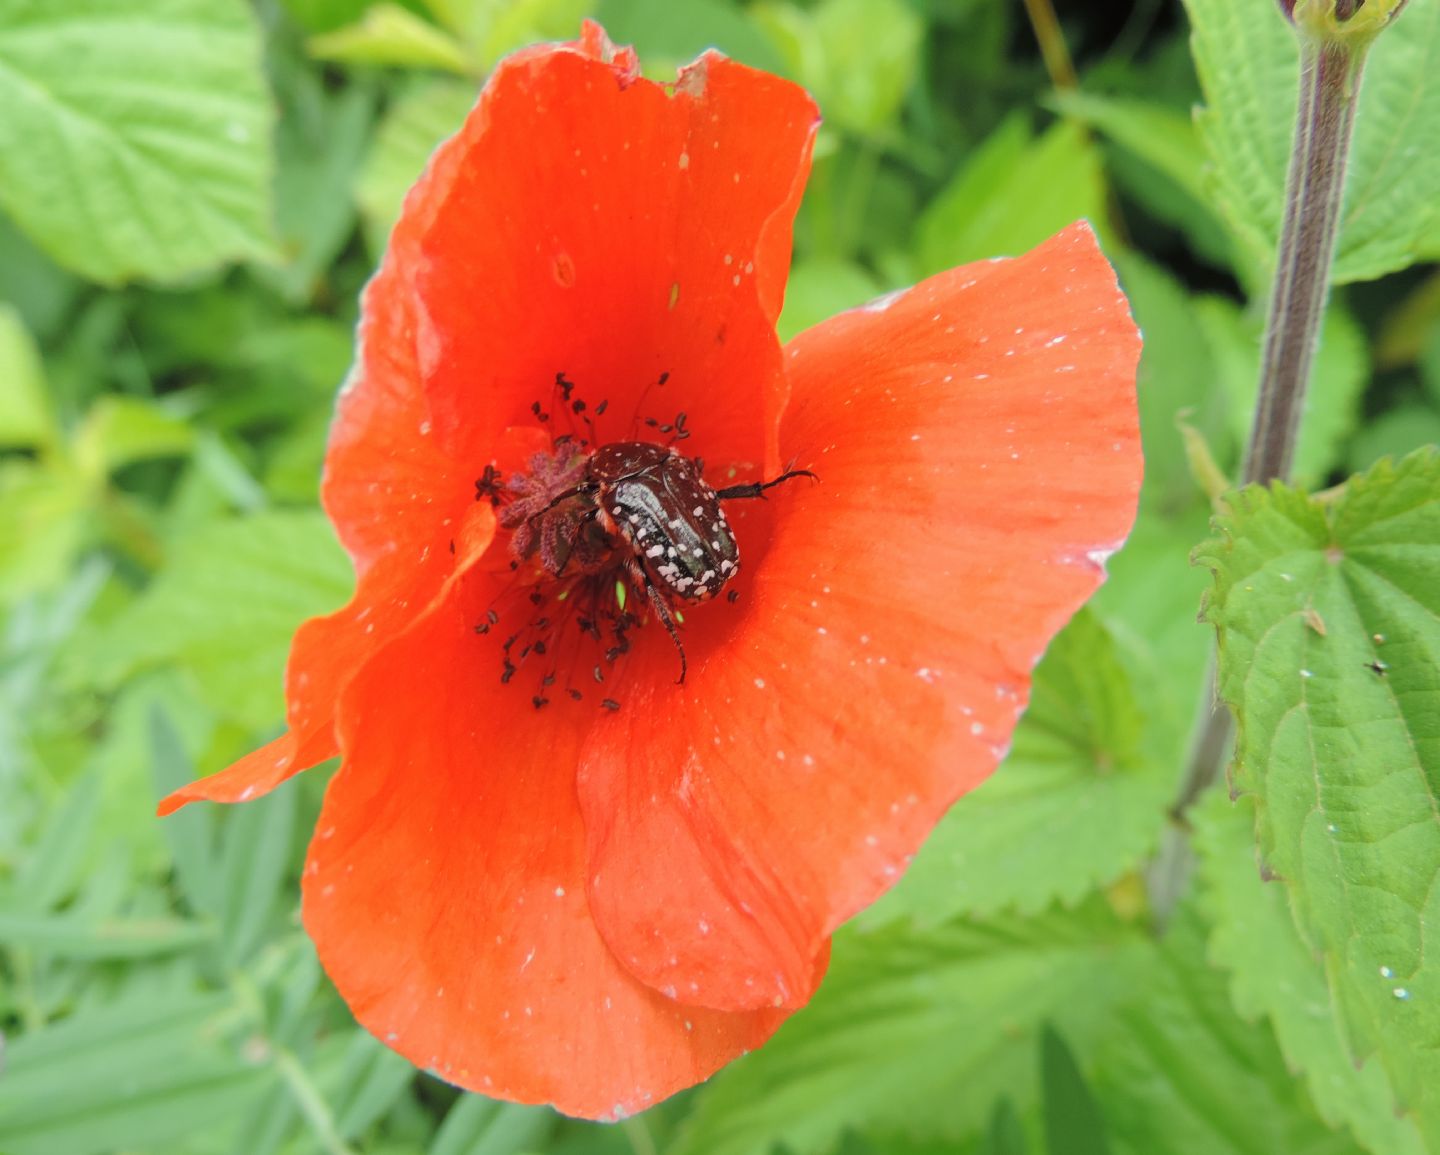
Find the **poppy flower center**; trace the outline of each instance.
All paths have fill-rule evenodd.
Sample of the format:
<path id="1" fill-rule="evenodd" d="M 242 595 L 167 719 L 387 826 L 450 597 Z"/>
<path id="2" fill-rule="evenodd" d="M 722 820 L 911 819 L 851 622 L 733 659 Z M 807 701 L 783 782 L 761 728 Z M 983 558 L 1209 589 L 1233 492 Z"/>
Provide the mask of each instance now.
<path id="1" fill-rule="evenodd" d="M 703 480 L 703 461 L 682 455 L 673 443 L 689 436 L 684 412 L 671 423 L 645 422 L 672 437 L 669 446 L 646 441 L 618 441 L 596 446 L 572 432 L 554 437 L 550 449 L 530 455 L 527 468 L 505 480 L 492 463 L 476 482 L 476 497 L 497 506 L 499 527 L 509 531 L 510 570 L 518 575 L 531 608 L 519 630 L 504 636 L 501 681 L 509 682 L 533 655 L 555 662 L 531 700 L 537 709 L 550 703 L 550 689 L 556 684 L 566 642 L 584 636 L 603 648 L 604 663 L 612 665 L 631 648 L 627 632 L 641 621 L 628 607 L 630 591 L 645 599 L 672 639 L 680 661 L 678 682 L 684 682 L 688 664 L 679 631 L 683 604 L 705 602 L 721 592 L 738 572 L 740 552 L 721 501 L 754 497 L 792 477 L 814 475 L 799 469 L 768 482 L 744 483 L 716 491 Z M 556 377 L 557 391 L 569 410 L 594 431 L 582 401 L 570 399 L 574 386 L 561 373 Z M 487 635 L 502 623 L 502 609 L 492 604 L 476 631 Z M 550 420 L 537 401 L 531 410 L 543 424 Z M 592 671 L 596 682 L 603 682 L 605 671 L 597 662 Z M 566 693 L 577 702 L 584 692 L 567 684 Z M 618 709 L 616 699 L 606 698 L 602 704 Z"/>

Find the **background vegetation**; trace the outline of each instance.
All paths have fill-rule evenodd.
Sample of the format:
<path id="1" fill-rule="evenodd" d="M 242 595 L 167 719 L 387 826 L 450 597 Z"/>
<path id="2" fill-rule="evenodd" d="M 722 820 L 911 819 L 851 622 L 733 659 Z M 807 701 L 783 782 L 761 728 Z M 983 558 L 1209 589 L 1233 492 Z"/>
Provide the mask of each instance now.
<path id="1" fill-rule="evenodd" d="M 1220 787 L 1190 814 L 1196 871 L 1161 934 L 1145 872 L 1166 836 L 1216 631 L 1195 622 L 1212 577 L 1188 559 L 1210 532 L 1211 501 L 1191 476 L 1178 414 L 1233 474 L 1253 407 L 1265 301 L 1294 112 L 1296 50 L 1273 0 L 1061 6 L 1078 85 L 1051 54 L 1054 84 L 1022 6 L 997 0 L 0 0 L 0 1151 L 5 1155 L 1407 1155 L 1440 1150 L 1440 468 L 1432 451 L 1384 463 L 1440 438 L 1440 2 L 1414 0 L 1367 66 L 1332 297 L 1294 480 L 1311 490 L 1370 471 L 1324 501 L 1277 492 L 1227 506 L 1201 561 L 1220 572 L 1210 615 L 1228 634 L 1222 678 L 1241 710 L 1244 798 Z M 784 335 L 880 292 L 976 257 L 1024 251 L 1078 216 L 1099 227 L 1147 339 L 1140 386 L 1148 469 L 1141 518 L 1110 582 L 1055 643 L 1006 766 L 940 827 L 901 885 L 837 939 L 831 975 L 816 1000 L 770 1044 L 709 1083 L 616 1128 L 458 1094 L 360 1032 L 329 986 L 297 921 L 299 870 L 324 770 L 242 808 L 196 807 L 158 823 L 156 797 L 273 734 L 282 717 L 281 673 L 293 627 L 349 595 L 350 569 L 317 508 L 316 490 L 333 395 L 350 359 L 357 294 L 379 257 L 404 191 L 510 48 L 574 34 L 584 14 L 633 44 L 653 76 L 709 46 L 794 78 L 817 94 L 827 118 L 800 218 Z M 1337 586 L 1322 563 L 1328 549 L 1360 559 Z"/>

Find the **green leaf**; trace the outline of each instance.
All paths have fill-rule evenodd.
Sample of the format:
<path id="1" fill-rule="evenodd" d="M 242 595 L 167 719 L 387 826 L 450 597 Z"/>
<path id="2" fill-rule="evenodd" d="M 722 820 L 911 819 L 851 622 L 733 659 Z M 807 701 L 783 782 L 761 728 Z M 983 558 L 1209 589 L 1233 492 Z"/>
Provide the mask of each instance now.
<path id="1" fill-rule="evenodd" d="M 351 587 L 350 568 L 323 516 L 314 512 L 274 512 L 216 522 L 180 540 L 167 565 L 143 594 L 94 641 L 90 657 L 102 682 L 116 682 L 140 667 L 167 661 L 181 662 L 201 681 L 206 700 L 254 731 L 272 725 L 283 716 L 282 678 L 292 633 L 305 618 L 334 609 L 346 599 Z"/>
<path id="2" fill-rule="evenodd" d="M 918 71 L 925 24 L 905 0 L 823 0 L 807 10 L 787 3 L 762 6 L 754 17 L 787 59 L 790 74 L 815 95 L 829 121 L 860 136 L 882 136 L 896 116 Z"/>
<path id="3" fill-rule="evenodd" d="M 1440 442 L 1440 413 L 1431 405 L 1412 401 L 1389 409 L 1357 430 L 1347 452 L 1349 469 L 1363 471 L 1382 457 L 1400 458 L 1411 452 Z"/>
<path id="4" fill-rule="evenodd" d="M 271 115 L 261 66 L 259 29 L 248 4 L 233 0 L 0 0 L 0 205 L 60 263 L 98 281 L 112 283 L 135 277 L 173 279 L 232 260 L 269 255 Z"/>
<path id="5" fill-rule="evenodd" d="M 1109 578 L 1090 603 L 1122 645 L 1122 652 L 1144 655 L 1148 672 L 1143 683 L 1143 706 L 1171 741 L 1162 759 L 1172 767 L 1180 765 L 1186 751 L 1200 689 L 1206 679 L 1213 643 L 1210 633 L 1195 620 L 1208 581 L 1205 574 L 1189 563 L 1192 549 L 1207 534 L 1208 510 L 1193 508 L 1182 518 L 1168 519 L 1143 510 L 1126 544 L 1108 563 Z"/>
<path id="6" fill-rule="evenodd" d="M 1078 91 L 1057 94 L 1056 101 L 1061 111 L 1086 123 L 1148 163 L 1187 195 L 1198 208 L 1208 205 L 1208 192 L 1205 182 L 1203 149 L 1192 118 L 1180 110 L 1153 102 L 1103 97 Z"/>
<path id="7" fill-rule="evenodd" d="M 583 20 L 593 9 L 592 0 L 425 0 L 425 6 L 466 44 L 472 56 L 487 70 L 505 54 L 525 45 L 543 41 L 573 39 Z M 622 33 L 612 33 L 623 41 Z"/>
<path id="8" fill-rule="evenodd" d="M 556 1117 L 549 1109 L 497 1102 L 471 1093 L 457 1101 L 446 1115 L 426 1155 L 519 1155 L 523 1152 L 540 1149 L 554 1126 Z"/>
<path id="9" fill-rule="evenodd" d="M 1104 1119 L 1073 1054 L 1061 1036 L 1047 1025 L 1041 1035 L 1041 1073 L 1047 1155 L 1109 1155 L 1111 1148 L 1107 1139 Z"/>
<path id="10" fill-rule="evenodd" d="M 176 876 L 192 907 L 199 912 L 218 915 L 223 901 L 222 882 L 212 845 L 214 818 L 209 807 L 190 805 L 159 824 L 171 852 Z M 148 721 L 157 799 L 162 798 L 194 780 L 197 776 L 181 735 L 163 706 L 158 703 L 152 705 Z"/>
<path id="11" fill-rule="evenodd" d="M 1081 217 L 1099 221 L 1103 214 L 1105 191 L 1100 157 L 1083 126 L 1062 120 L 1033 141 L 1022 117 L 1015 116 L 1003 123 L 969 159 L 964 169 L 944 188 L 920 218 L 915 248 L 921 273 L 926 275 L 967 262 L 1026 251 Z"/>
<path id="12" fill-rule="evenodd" d="M 39 354 L 18 312 L 0 302 L 0 448 L 23 446 L 51 447 L 59 436 L 46 386 Z"/>
<path id="13" fill-rule="evenodd" d="M 871 274 L 853 262 L 828 258 L 818 258 L 797 262 L 791 269 L 787 284 L 783 309 L 777 327 L 782 341 L 787 341 L 796 334 L 840 312 L 857 306 L 880 295 L 882 290 Z"/>
<path id="14" fill-rule="evenodd" d="M 1292 479 L 1297 486 L 1320 486 L 1341 459 L 1343 446 L 1360 422 L 1361 397 L 1371 377 L 1366 338 L 1357 321 L 1338 302 L 1332 302 L 1325 315 L 1296 448 Z M 1232 302 L 1210 296 L 1195 303 L 1195 317 L 1214 355 L 1214 382 L 1227 399 L 1232 434 L 1238 444 L 1246 443 L 1256 407 L 1262 327 L 1258 318 L 1244 315 Z"/>
<path id="15" fill-rule="evenodd" d="M 998 1101 L 992 1114 L 980 1155 L 1027 1155 L 1029 1148 L 1024 1129 L 1012 1102 L 1007 1096 Z"/>
<path id="16" fill-rule="evenodd" d="M 100 811 L 99 774 L 90 772 L 78 779 L 71 787 L 62 803 L 54 809 L 35 839 L 29 853 L 21 858 L 3 903 L 5 913 L 37 913 L 51 910 L 72 894 L 79 884 Z"/>
<path id="17" fill-rule="evenodd" d="M 1145 507 L 1161 512 L 1175 512 L 1199 505 L 1203 498 L 1186 465 L 1185 451 L 1177 420 L 1181 415 L 1204 436 L 1224 468 L 1231 468 L 1244 437 L 1236 438 L 1226 392 L 1215 387 L 1223 351 L 1200 324 L 1196 298 L 1160 267 L 1133 253 L 1117 254 L 1116 267 L 1145 340 L 1138 375 L 1137 388 L 1146 471 L 1142 496 Z"/>
<path id="18" fill-rule="evenodd" d="M 83 286 L 82 281 L 59 267 L 6 216 L 0 212 L 0 299 L 16 310 L 22 323 L 42 344 L 57 339 Z"/>
<path id="19" fill-rule="evenodd" d="M 1319 501 L 1282 486 L 1242 490 L 1218 524 L 1223 535 L 1197 550 L 1197 559 L 1215 572 L 1215 588 L 1205 615 L 1219 631 L 1221 692 L 1239 719 L 1234 776 L 1237 788 L 1255 794 L 1261 850 L 1268 867 L 1283 880 L 1303 939 L 1322 958 L 1356 1056 L 1377 1054 L 1400 1098 L 1432 1145 L 1440 1140 L 1440 957 L 1426 948 L 1425 928 L 1440 923 L 1440 581 L 1440 454 L 1431 448 L 1394 465 L 1387 461 L 1349 483 L 1333 501 Z"/>
<path id="20" fill-rule="evenodd" d="M 392 106 L 381 123 L 354 190 L 373 255 L 382 254 L 389 233 L 399 215 L 406 193 L 420 176 L 437 145 L 458 130 L 476 100 L 477 90 L 472 83 L 450 80 L 435 80 L 411 90 Z"/>
<path id="21" fill-rule="evenodd" d="M 1113 1017 L 1113 1030 L 1091 1052 L 1091 1089 L 1100 1102 L 1115 1151 L 1136 1155 L 1361 1155 L 1350 1136 L 1329 1131 L 1317 1116 L 1304 1088 L 1288 1069 L 1268 1029 L 1238 1019 L 1227 997 L 1224 973 L 1205 964 L 1204 927 L 1192 907 L 1182 906 L 1172 919 L 1160 949 L 1160 963 L 1147 974 L 1148 981 Z"/>
<path id="22" fill-rule="evenodd" d="M 372 85 L 353 85 L 332 96 L 326 91 L 324 78 L 315 66 L 276 53 L 271 62 L 283 108 L 276 139 L 278 166 L 276 181 L 277 228 L 285 262 L 282 266 L 258 265 L 253 269 L 258 279 L 273 285 L 291 303 L 310 301 L 355 228 L 356 218 L 350 194 L 370 138 L 376 103 Z"/>
<path id="23" fill-rule="evenodd" d="M 0 912 L 0 941 L 10 948 L 22 948 L 70 959 L 133 959 L 182 952 L 213 940 L 215 936 L 213 928 L 204 924 L 171 918 L 94 918 L 79 914 L 31 915 Z"/>
<path id="24" fill-rule="evenodd" d="M 128 464 L 147 459 L 181 456 L 193 445 L 194 433 L 186 422 L 167 413 L 157 403 L 141 398 L 109 394 L 102 397 L 92 406 L 74 437 L 73 446 L 75 457 L 85 475 L 98 480 Z"/>
<path id="25" fill-rule="evenodd" d="M 1213 959 L 1231 971 L 1230 992 L 1238 1013 L 1248 1019 L 1267 1016 L 1290 1068 L 1304 1072 L 1317 1111 L 1332 1126 L 1348 1125 L 1362 1144 L 1377 1155 L 1423 1155 L 1425 1149 L 1411 1121 L 1396 1116 L 1394 1095 L 1378 1062 L 1357 1069 L 1351 1058 L 1326 985 L 1326 976 L 1295 928 L 1282 883 L 1263 881 L 1255 856 L 1255 799 L 1245 796 L 1232 803 L 1223 791 L 1212 791 L 1191 814 L 1203 882 L 1202 901 L 1213 921 L 1209 948 Z"/>
<path id="26" fill-rule="evenodd" d="M 982 917 L 1009 909 L 1036 913 L 1056 901 L 1071 904 L 1135 866 L 1157 843 L 1173 783 L 1170 765 L 1146 745 L 1147 718 L 1132 677 L 1110 635 L 1095 615 L 1083 610 L 1057 637 L 1036 670 L 1029 709 L 1017 727 L 1011 754 L 988 780 L 951 809 L 931 835 L 899 884 L 862 919 L 870 926 L 905 916 L 921 926 L 934 926 L 960 915 Z"/>
<path id="27" fill-rule="evenodd" d="M 836 938 L 831 968 L 817 996 L 762 1049 L 734 1064 L 697 1093 L 697 1108 L 678 1134 L 673 1155 L 743 1155 L 765 1152 L 778 1140 L 798 1155 L 827 1150 L 846 1126 L 915 1129 L 920 1120 L 929 1133 L 960 1137 L 983 1129 L 997 1097 L 1007 1094 L 1023 1109 L 1039 1097 L 1034 1047 L 1038 1030 L 1049 1019 L 1081 1049 L 1105 1029 L 1115 1004 L 1132 989 L 1149 962 L 1145 940 L 1099 905 L 1081 912 L 991 923 L 954 923 L 919 934 L 893 927 L 877 934 L 842 931 Z"/>
<path id="28" fill-rule="evenodd" d="M 316 58 L 358 64 L 434 69 L 462 74 L 472 71 L 473 67 L 462 45 L 446 32 L 395 3 L 382 2 L 369 7 L 360 22 L 313 38 L 309 43 L 309 50 Z"/>
<path id="29" fill-rule="evenodd" d="M 297 791 L 281 788 L 260 799 L 227 811 L 224 842 L 220 857 L 221 922 L 227 960 L 236 967 L 248 960 L 261 944 L 273 911 L 281 900 L 284 880 L 291 866 L 291 846 L 296 825 Z"/>
<path id="30" fill-rule="evenodd" d="M 75 555 L 89 534 L 88 509 L 91 497 L 90 487 L 72 469 L 52 468 L 23 459 L 7 460 L 0 457 L 0 606 L 7 606 L 32 593 L 62 584 Z"/>
<path id="31" fill-rule="evenodd" d="M 104 1155 L 116 1151 L 152 1150 L 171 1139 L 214 1132 L 217 1125 L 248 1112 L 273 1076 L 265 1069 L 245 1062 L 224 1033 L 227 1023 L 242 1024 L 228 996 L 203 996 L 172 990 L 154 997 L 96 1009 L 18 1039 L 8 1048 L 6 1076 L 0 1080 L 0 1149 L 8 1155 Z"/>
<path id="32" fill-rule="evenodd" d="M 594 15 L 616 43 L 635 45 L 646 74 L 663 81 L 673 81 L 676 67 L 689 63 L 711 46 L 746 64 L 772 72 L 785 72 L 785 61 L 757 25 L 763 22 L 742 14 L 730 0 L 687 0 L 683 5 L 667 0 L 599 0 Z"/>
<path id="33" fill-rule="evenodd" d="M 416 1067 L 406 1059 L 383 1045 L 364 1030 L 357 1030 L 346 1053 L 334 1101 L 336 1130 L 343 1138 L 354 1139 L 361 1135 L 387 1112 L 417 1077 Z"/>
<path id="34" fill-rule="evenodd" d="M 1433 125 L 1440 121 L 1440 6 L 1412 4 L 1395 26 L 1377 38 L 1365 66 L 1350 157 L 1332 281 L 1338 283 L 1372 279 L 1413 263 L 1440 210 L 1440 153 L 1432 147 Z M 1243 0 L 1185 0 L 1193 28 L 1192 47 L 1207 103 L 1198 121 L 1214 165 L 1215 198 L 1259 269 L 1271 268 L 1284 202 L 1283 192 L 1297 102 L 1298 41 L 1276 6 Z"/>

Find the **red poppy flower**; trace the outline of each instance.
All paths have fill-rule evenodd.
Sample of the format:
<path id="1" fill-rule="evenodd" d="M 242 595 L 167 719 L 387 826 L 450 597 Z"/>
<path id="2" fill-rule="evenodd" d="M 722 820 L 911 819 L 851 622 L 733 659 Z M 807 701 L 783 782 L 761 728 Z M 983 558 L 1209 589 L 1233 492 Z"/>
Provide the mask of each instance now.
<path id="1" fill-rule="evenodd" d="M 639 78 L 635 57 L 589 25 L 579 43 L 524 50 L 499 65 L 462 130 L 439 150 L 410 197 L 364 304 L 357 369 L 340 399 L 327 459 L 323 501 L 356 565 L 359 588 L 348 607 L 299 628 L 287 673 L 289 732 L 234 765 L 171 796 L 161 807 L 257 797 L 301 769 L 340 754 L 305 868 L 302 912 L 326 969 L 362 1024 L 415 1062 L 466 1088 L 592 1117 L 618 1117 L 690 1085 L 763 1040 L 817 988 L 834 928 L 890 886 L 938 818 L 1003 758 L 1037 657 L 1096 584 L 1133 519 L 1141 468 L 1134 395 L 1138 333 L 1088 226 L 1075 225 L 1025 257 L 960 268 L 813 328 L 782 349 L 774 332 L 817 114 L 803 90 L 710 52 L 666 86 Z M 717 488 L 772 479 L 790 463 L 809 471 L 758 500 L 725 502 L 742 561 L 724 596 L 702 605 L 673 586 L 665 595 L 689 667 L 654 611 L 615 509 L 596 508 L 594 449 L 625 440 L 676 445 Z M 714 528 L 678 515 L 646 549 Z"/>

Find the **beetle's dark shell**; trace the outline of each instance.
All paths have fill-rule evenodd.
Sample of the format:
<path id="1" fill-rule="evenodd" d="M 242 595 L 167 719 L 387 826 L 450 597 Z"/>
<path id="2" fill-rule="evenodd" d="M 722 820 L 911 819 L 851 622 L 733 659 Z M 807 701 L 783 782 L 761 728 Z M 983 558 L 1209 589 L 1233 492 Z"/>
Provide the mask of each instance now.
<path id="1" fill-rule="evenodd" d="M 624 538 L 653 584 L 679 599 L 698 603 L 716 595 L 738 570 L 739 548 L 714 490 L 702 479 L 697 462 L 669 448 L 645 442 L 615 442 L 598 448 L 589 460 L 588 475 L 599 486 L 596 498 L 600 517 L 607 531 Z"/>

